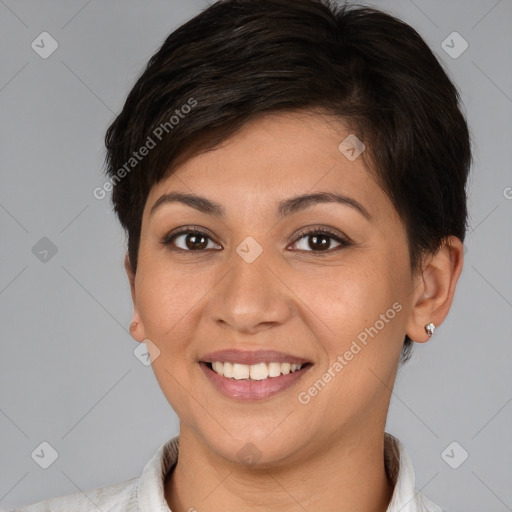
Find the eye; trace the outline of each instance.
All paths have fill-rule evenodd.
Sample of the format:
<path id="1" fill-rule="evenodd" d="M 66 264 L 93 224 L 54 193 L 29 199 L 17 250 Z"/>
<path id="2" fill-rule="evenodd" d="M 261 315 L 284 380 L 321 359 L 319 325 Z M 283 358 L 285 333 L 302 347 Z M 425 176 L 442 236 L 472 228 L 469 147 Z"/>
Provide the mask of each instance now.
<path id="1" fill-rule="evenodd" d="M 324 228 L 313 228 L 303 229 L 297 236 L 296 241 L 293 245 L 298 246 L 304 238 L 303 247 L 298 247 L 299 251 L 318 253 L 323 253 L 332 252 L 332 240 L 339 244 L 333 248 L 337 250 L 351 245 L 350 241 L 336 233 Z M 177 232 L 168 234 L 162 241 L 162 245 L 169 246 L 173 246 L 179 250 L 189 252 L 197 252 L 211 249 L 218 250 L 223 248 L 220 245 L 215 243 L 212 238 L 207 232 L 191 227 L 186 227 Z"/>
<path id="2" fill-rule="evenodd" d="M 350 243 L 348 240 L 335 233 L 324 228 L 307 228 L 299 233 L 298 237 L 298 241 L 293 244 L 298 245 L 303 238 L 304 241 L 299 249 L 308 252 L 322 253 L 323 252 L 331 252 L 332 239 L 339 245 L 334 248 L 339 250 L 344 247 L 348 247 Z M 313 250 L 307 250 L 309 246 Z"/>
<path id="3" fill-rule="evenodd" d="M 209 244 L 210 242 L 215 246 L 214 248 L 219 248 L 219 245 L 214 243 L 210 236 L 205 232 L 192 227 L 180 230 L 181 231 L 167 235 L 161 243 L 166 246 L 172 245 L 176 246 L 179 250 L 195 252 L 213 248 Z"/>

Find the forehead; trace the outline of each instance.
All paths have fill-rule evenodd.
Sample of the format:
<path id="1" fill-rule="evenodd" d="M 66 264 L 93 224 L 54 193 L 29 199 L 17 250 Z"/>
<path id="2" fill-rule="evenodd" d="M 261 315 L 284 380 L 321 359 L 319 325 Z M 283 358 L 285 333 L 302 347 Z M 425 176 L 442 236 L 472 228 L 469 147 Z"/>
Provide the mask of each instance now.
<path id="1" fill-rule="evenodd" d="M 385 194 L 367 169 L 363 155 L 352 158 L 362 148 L 346 126 L 338 120 L 318 114 L 293 112 L 281 114 L 268 114 L 252 120 L 244 125 L 236 134 L 216 148 L 191 158 L 181 165 L 169 176 L 151 189 L 146 206 L 149 210 L 161 196 L 172 191 L 193 192 L 209 198 L 221 204 L 226 204 L 226 208 L 240 213 L 252 208 L 264 209 L 266 204 L 278 202 L 287 197 L 322 191 L 328 191 L 348 196 L 374 210 L 381 210 L 391 206 Z"/>

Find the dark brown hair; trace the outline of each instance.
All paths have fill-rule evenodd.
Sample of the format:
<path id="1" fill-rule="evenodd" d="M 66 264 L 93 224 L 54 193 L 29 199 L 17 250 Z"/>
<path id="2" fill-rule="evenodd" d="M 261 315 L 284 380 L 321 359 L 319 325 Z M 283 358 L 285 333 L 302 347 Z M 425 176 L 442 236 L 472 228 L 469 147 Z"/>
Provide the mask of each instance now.
<path id="1" fill-rule="evenodd" d="M 121 112 L 106 132 L 106 173 L 113 188 L 112 199 L 115 211 L 128 235 L 128 253 L 132 267 L 136 272 L 142 214 L 150 189 L 187 159 L 228 139 L 250 119 L 268 112 L 307 110 L 333 115 L 348 126 L 366 146 L 365 162 L 394 205 L 406 228 L 412 269 L 417 268 L 424 254 L 437 252 L 445 237 L 453 235 L 464 241 L 467 220 L 466 185 L 471 159 L 470 139 L 457 90 L 430 49 L 414 29 L 389 14 L 370 8 L 338 4 L 329 0 L 219 0 L 169 35 L 133 87 Z M 401 362 L 409 357 L 411 341 L 406 337 Z"/>

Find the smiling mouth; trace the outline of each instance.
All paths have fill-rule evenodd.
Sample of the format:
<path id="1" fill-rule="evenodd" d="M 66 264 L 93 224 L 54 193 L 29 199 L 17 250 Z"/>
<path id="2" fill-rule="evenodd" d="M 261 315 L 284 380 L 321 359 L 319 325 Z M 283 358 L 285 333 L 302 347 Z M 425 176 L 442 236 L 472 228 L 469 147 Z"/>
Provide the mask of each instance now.
<path id="1" fill-rule="evenodd" d="M 263 362 L 250 365 L 236 363 L 217 361 L 212 362 L 203 362 L 210 370 L 223 377 L 228 379 L 240 381 L 257 381 L 268 380 L 292 373 L 299 372 L 307 367 L 311 366 L 311 363 L 305 363 L 301 364 L 284 362 L 285 363 L 275 362 Z"/>

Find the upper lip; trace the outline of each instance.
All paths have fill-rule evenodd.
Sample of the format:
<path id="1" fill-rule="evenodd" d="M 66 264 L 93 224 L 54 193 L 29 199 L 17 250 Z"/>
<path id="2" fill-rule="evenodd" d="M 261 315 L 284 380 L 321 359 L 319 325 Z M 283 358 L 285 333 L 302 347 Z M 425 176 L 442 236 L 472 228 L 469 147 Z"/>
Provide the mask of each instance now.
<path id="1" fill-rule="evenodd" d="M 305 364 L 311 362 L 300 357 L 273 350 L 267 350 L 251 351 L 232 349 L 227 349 L 206 354 L 200 358 L 200 361 L 210 363 L 218 361 L 223 362 L 228 362 L 248 365 L 273 362 L 299 364 Z"/>

